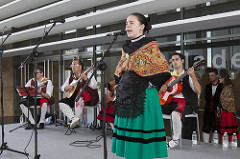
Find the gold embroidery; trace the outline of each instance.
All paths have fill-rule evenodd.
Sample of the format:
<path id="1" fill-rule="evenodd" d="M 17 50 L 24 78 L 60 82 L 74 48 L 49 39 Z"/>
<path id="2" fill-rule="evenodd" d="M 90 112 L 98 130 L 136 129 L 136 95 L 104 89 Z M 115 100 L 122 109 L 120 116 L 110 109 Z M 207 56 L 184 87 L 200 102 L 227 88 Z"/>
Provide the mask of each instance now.
<path id="1" fill-rule="evenodd" d="M 220 96 L 220 99 L 223 109 L 228 110 L 226 111 L 231 112 L 236 113 L 235 102 L 234 98 L 233 89 L 232 85 L 226 85 L 223 89 Z"/>
<path id="2" fill-rule="evenodd" d="M 158 43 L 157 41 L 153 41 L 143 46 L 134 52 L 130 54 L 129 58 L 123 57 L 121 58 L 115 71 L 115 75 L 120 76 L 123 71 L 131 71 L 129 70 L 135 71 L 138 75 L 143 76 L 149 76 L 160 73 L 165 72 L 169 72 L 169 66 L 167 61 L 164 56 L 160 51 L 158 47 Z M 123 51 L 122 49 L 123 54 L 127 54 Z"/>

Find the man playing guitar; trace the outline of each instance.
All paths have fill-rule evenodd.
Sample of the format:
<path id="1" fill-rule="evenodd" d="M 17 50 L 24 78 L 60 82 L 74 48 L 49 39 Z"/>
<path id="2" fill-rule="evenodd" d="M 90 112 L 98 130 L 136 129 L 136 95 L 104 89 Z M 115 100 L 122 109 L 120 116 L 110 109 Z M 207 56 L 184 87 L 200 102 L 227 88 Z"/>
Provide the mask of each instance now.
<path id="1" fill-rule="evenodd" d="M 178 81 L 178 86 L 182 86 L 180 91 L 176 91 L 170 104 L 176 103 L 176 107 L 171 113 L 173 125 L 173 135 L 172 139 L 168 144 L 169 148 L 173 148 L 179 144 L 179 140 L 182 130 L 182 122 L 183 120 L 183 125 L 187 125 L 183 127 L 183 138 L 186 138 L 191 139 L 192 132 L 194 128 L 193 128 L 192 124 L 188 125 L 185 123 L 186 119 L 184 119 L 185 114 L 190 114 L 194 112 L 198 113 L 198 98 L 197 94 L 201 94 L 201 87 L 197 79 L 193 68 L 189 68 L 187 72 L 189 74 L 183 78 L 179 83 Z M 176 78 L 181 75 L 185 72 L 183 68 L 184 58 L 185 58 L 183 54 L 178 53 L 174 53 L 173 55 L 172 53 L 172 62 L 174 69 L 173 73 L 172 71 L 172 76 Z M 167 89 L 167 85 L 163 85 L 160 90 L 160 92 L 166 92 L 168 88 Z M 163 109 L 163 113 L 164 115 L 164 111 Z"/>
<path id="2" fill-rule="evenodd" d="M 37 105 L 40 105 L 41 110 L 41 114 L 39 123 L 38 128 L 43 130 L 45 121 L 45 116 L 47 111 L 47 107 L 51 104 L 53 92 L 53 86 L 52 81 L 48 79 L 43 77 L 43 68 L 39 66 L 38 66 L 36 70 L 36 75 L 38 87 Z M 20 103 L 20 107 L 22 111 L 26 117 L 29 117 L 29 120 L 32 126 L 35 125 L 35 121 L 33 117 L 31 112 L 28 110 L 27 106 L 31 106 L 34 105 L 34 99 L 30 97 L 28 105 L 28 100 L 24 100 L 26 101 Z M 34 87 L 35 81 L 35 79 L 33 78 L 29 80 L 25 86 L 26 87 Z M 28 129 L 28 127 L 25 128 Z M 29 114 L 27 113 L 30 112 Z"/>
<path id="3" fill-rule="evenodd" d="M 86 81 L 91 75 L 91 73 L 83 72 L 83 63 L 78 59 L 74 58 L 71 66 L 73 74 L 69 77 L 67 78 L 65 82 L 62 86 L 61 89 L 68 94 L 71 94 L 68 96 L 67 94 L 67 98 L 64 98 L 59 101 L 59 107 L 64 114 L 70 119 L 70 128 L 73 128 L 80 123 L 80 117 L 84 108 L 84 107 L 76 105 L 75 104 L 75 99 L 77 96 L 79 92 L 84 85 Z M 92 94 L 88 91 L 89 89 L 96 90 L 97 88 L 97 82 L 93 76 L 87 87 L 84 91 L 82 95 L 85 105 L 91 105 L 91 98 L 90 94 Z M 75 115 L 73 112 L 72 108 L 74 108 L 75 106 Z"/>

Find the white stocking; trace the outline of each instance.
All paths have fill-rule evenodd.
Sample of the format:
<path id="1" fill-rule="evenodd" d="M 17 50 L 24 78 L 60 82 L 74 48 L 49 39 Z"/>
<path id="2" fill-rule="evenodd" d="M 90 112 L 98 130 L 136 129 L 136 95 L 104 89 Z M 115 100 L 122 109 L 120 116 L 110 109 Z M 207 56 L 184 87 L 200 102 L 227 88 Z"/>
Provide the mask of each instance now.
<path id="1" fill-rule="evenodd" d="M 179 112 L 173 111 L 171 115 L 172 115 L 172 119 L 173 131 L 173 140 L 179 140 L 180 136 L 181 138 L 182 124 L 181 117 Z"/>
<path id="2" fill-rule="evenodd" d="M 39 123 L 45 123 L 45 117 L 47 110 L 47 103 L 44 102 L 41 108 L 41 115 Z"/>
<path id="3" fill-rule="evenodd" d="M 109 123 L 112 129 L 113 131 L 114 129 L 114 124 L 113 123 Z"/>
<path id="4" fill-rule="evenodd" d="M 59 107 L 61 110 L 67 117 L 68 118 L 71 120 L 74 116 L 74 114 L 72 110 L 72 108 L 70 108 L 70 106 L 66 104 L 62 103 L 59 103 Z"/>
<path id="5" fill-rule="evenodd" d="M 35 123 L 35 121 L 30 110 L 28 110 L 28 109 L 25 105 L 21 104 L 20 103 L 20 107 L 22 111 L 27 118 L 29 117 L 29 119 L 30 123 L 34 125 Z M 28 113 L 29 111 L 29 115 L 28 117 Z"/>
<path id="6" fill-rule="evenodd" d="M 85 104 L 83 98 L 81 97 L 78 102 L 75 103 L 75 118 L 80 118 L 84 108 Z"/>

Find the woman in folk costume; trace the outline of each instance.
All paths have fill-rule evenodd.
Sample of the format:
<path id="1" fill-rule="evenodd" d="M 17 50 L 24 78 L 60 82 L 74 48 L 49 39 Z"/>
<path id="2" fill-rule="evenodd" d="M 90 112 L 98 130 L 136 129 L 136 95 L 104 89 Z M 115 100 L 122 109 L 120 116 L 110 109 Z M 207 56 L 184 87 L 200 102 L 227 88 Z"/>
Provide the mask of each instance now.
<path id="1" fill-rule="evenodd" d="M 159 50 L 158 43 L 155 39 L 145 37 L 144 33 L 149 31 L 151 28 L 149 21 L 145 16 L 139 13 L 133 13 L 128 16 L 126 23 L 126 32 L 131 41 L 123 46 L 121 59 L 118 64 L 115 71 L 115 79 L 117 86 L 117 93 L 115 103 L 115 111 L 116 115 L 115 118 L 112 142 L 112 152 L 119 156 L 129 159 L 146 159 L 167 157 L 166 137 L 160 104 L 158 94 L 158 90 L 171 76 L 169 72 L 169 66 L 164 56 Z"/>
<path id="2" fill-rule="evenodd" d="M 225 70 L 221 70 L 220 73 L 220 83 L 223 83 L 223 87 L 222 91 L 220 95 L 220 104 L 218 109 L 220 108 L 222 111 L 220 125 L 220 140 L 222 140 L 222 135 L 223 137 L 224 132 L 227 132 L 229 137 L 229 141 L 232 141 L 232 137 L 233 133 L 236 133 L 238 140 L 240 139 L 239 137 L 239 133 L 238 128 L 236 117 L 235 118 L 236 110 L 234 97 L 233 90 L 233 85 L 229 75 L 227 71 Z"/>

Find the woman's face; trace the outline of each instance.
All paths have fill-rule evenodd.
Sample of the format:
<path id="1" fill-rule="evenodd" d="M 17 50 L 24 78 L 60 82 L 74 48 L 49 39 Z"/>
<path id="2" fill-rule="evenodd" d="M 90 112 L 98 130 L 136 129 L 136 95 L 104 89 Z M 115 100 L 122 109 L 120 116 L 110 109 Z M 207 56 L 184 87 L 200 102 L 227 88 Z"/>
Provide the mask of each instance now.
<path id="1" fill-rule="evenodd" d="M 221 84 L 222 82 L 224 85 L 224 78 L 220 76 L 219 80 Z"/>
<path id="2" fill-rule="evenodd" d="M 144 25 L 145 24 L 141 24 L 138 20 L 136 16 L 132 15 L 128 16 L 126 23 L 126 29 L 125 29 L 129 38 L 133 39 L 139 37 L 141 35 L 143 35 Z"/>

